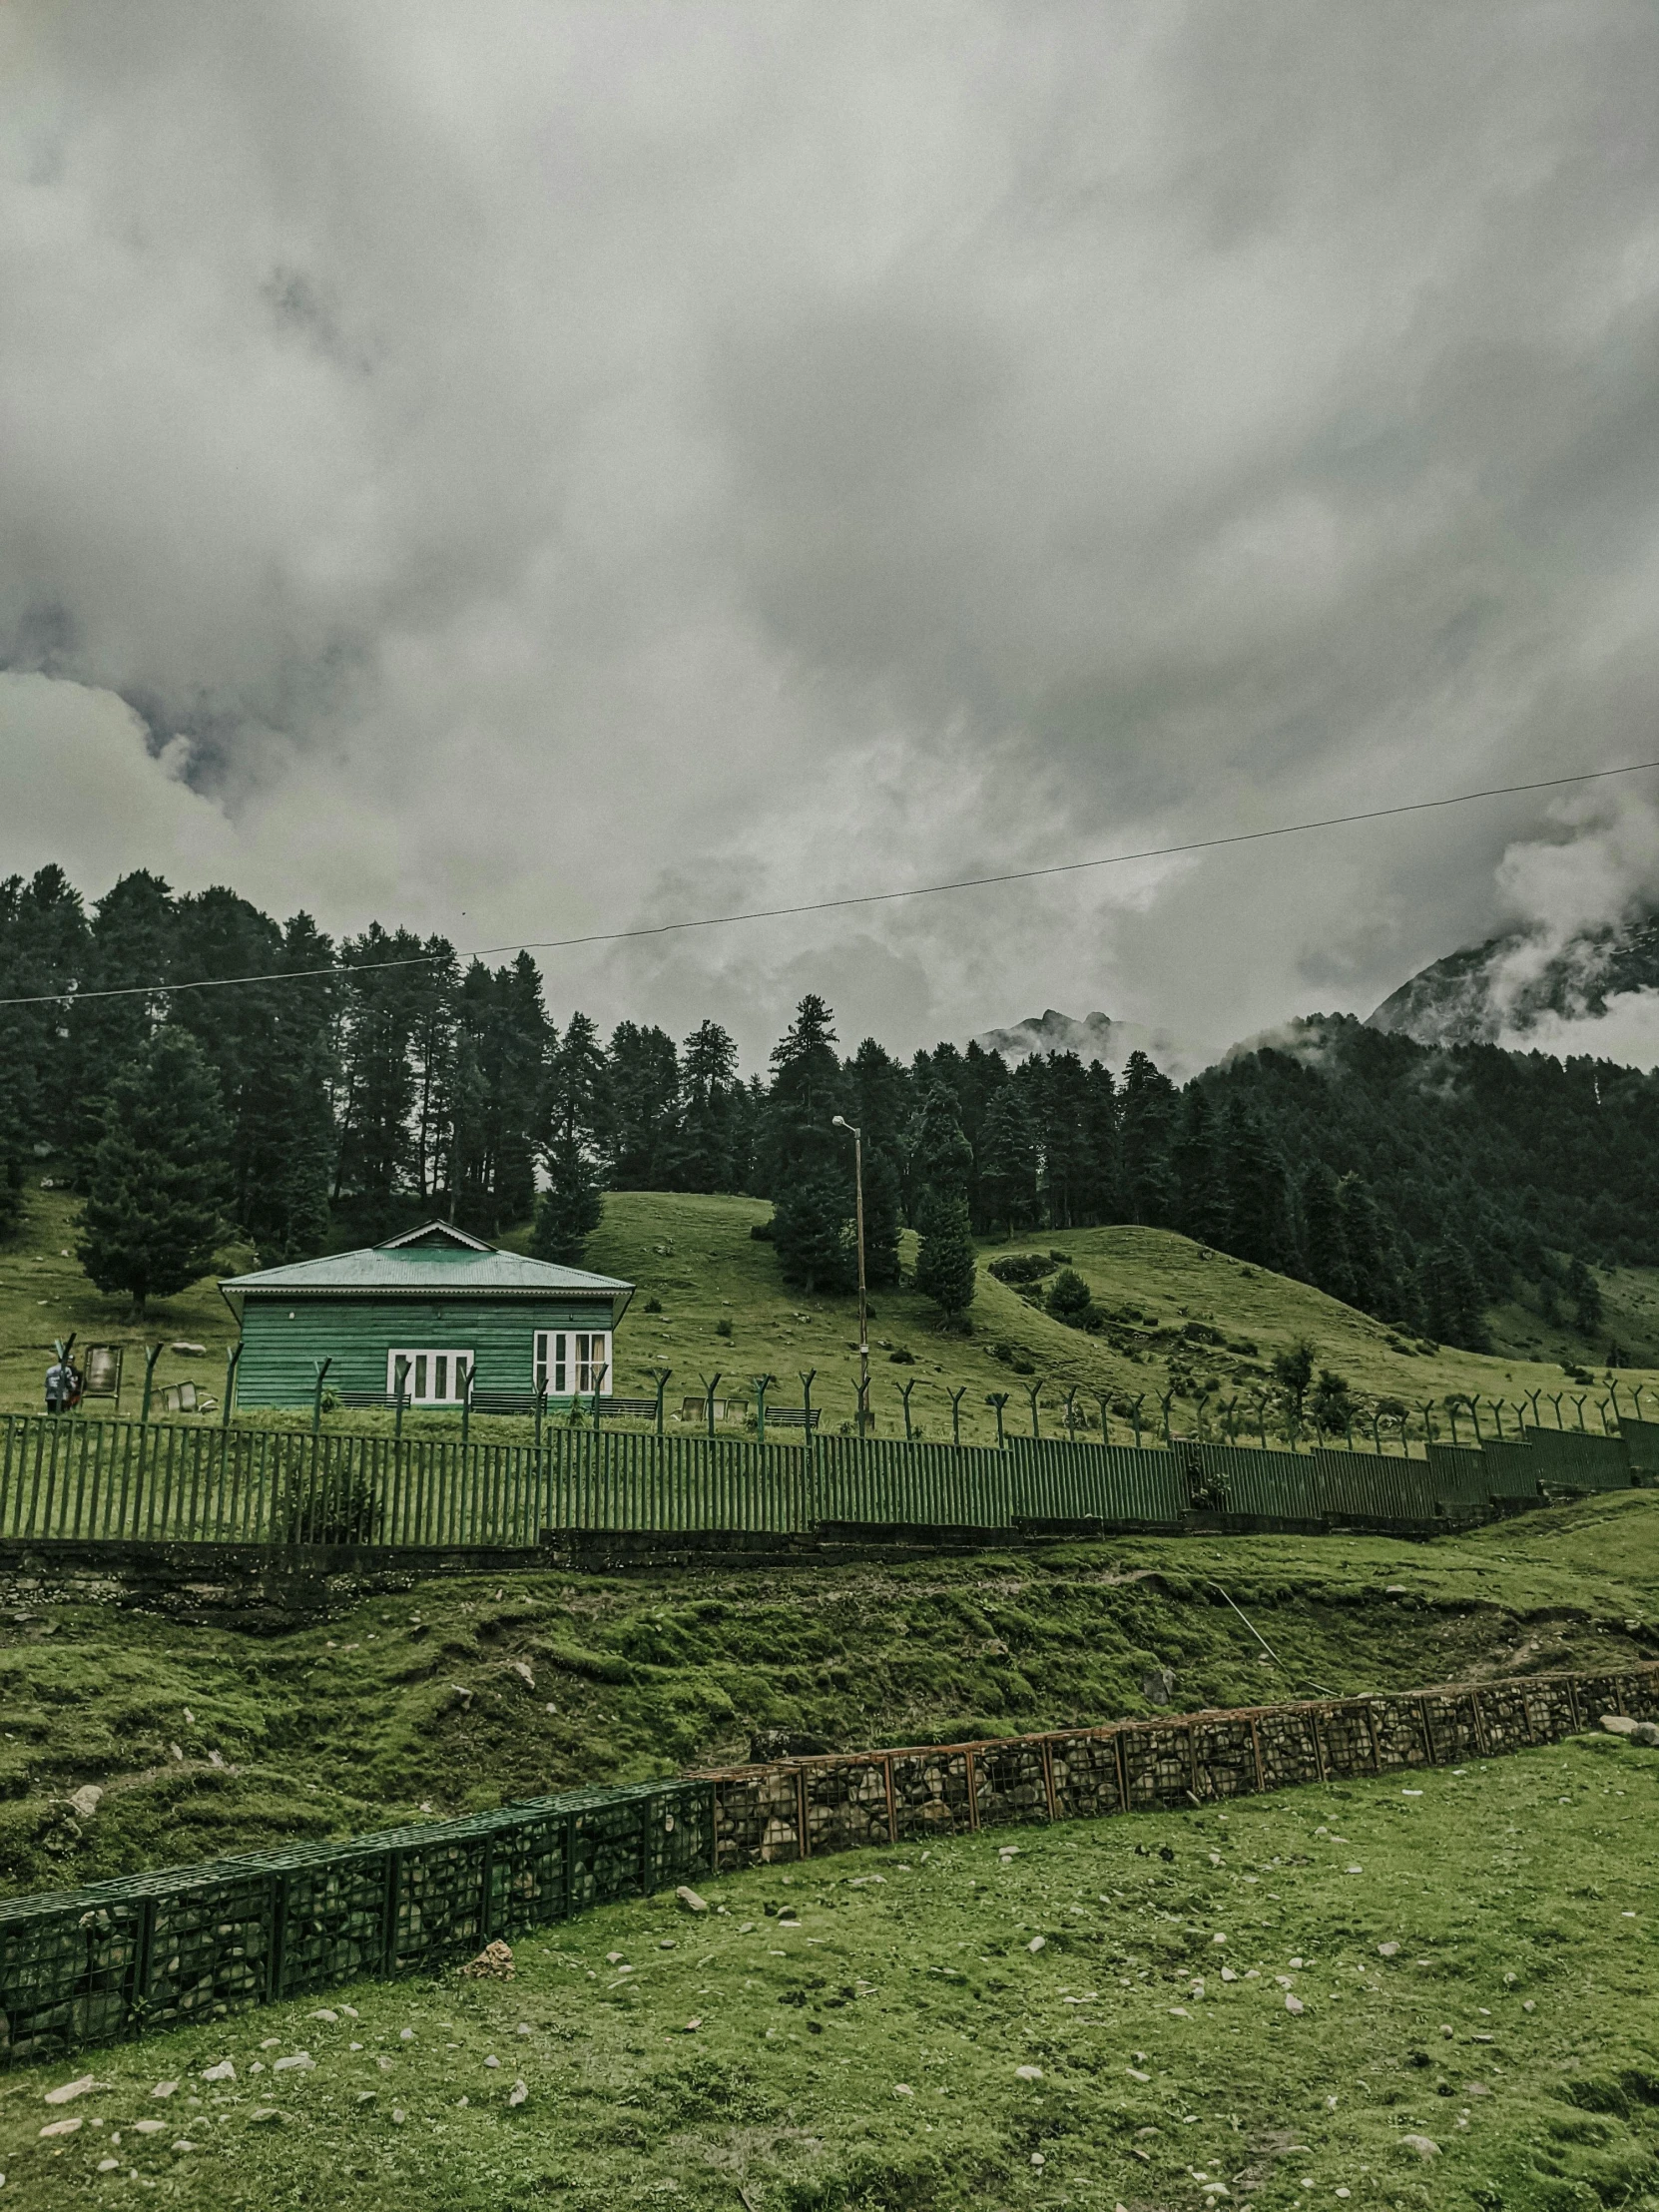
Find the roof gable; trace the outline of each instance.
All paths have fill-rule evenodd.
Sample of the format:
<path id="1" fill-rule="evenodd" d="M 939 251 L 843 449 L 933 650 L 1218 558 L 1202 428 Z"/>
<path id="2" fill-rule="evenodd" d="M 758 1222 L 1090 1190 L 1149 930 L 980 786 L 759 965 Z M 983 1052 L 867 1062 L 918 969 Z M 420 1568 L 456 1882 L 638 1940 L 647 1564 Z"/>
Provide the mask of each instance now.
<path id="1" fill-rule="evenodd" d="M 383 1241 L 372 1249 L 383 1252 L 427 1248 L 441 1249 L 447 1247 L 479 1253 L 491 1253 L 495 1248 L 449 1223 L 433 1220 L 419 1227 Z"/>

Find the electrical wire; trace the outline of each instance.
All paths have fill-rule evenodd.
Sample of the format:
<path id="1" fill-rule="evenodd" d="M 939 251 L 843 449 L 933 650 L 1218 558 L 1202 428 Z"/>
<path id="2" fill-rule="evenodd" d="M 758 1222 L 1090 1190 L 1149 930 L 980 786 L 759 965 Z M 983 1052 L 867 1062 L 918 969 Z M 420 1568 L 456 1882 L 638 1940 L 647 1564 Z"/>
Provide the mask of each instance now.
<path id="1" fill-rule="evenodd" d="M 1530 794 L 1658 770 L 1658 760 L 1451 795 L 1170 844 L 989 874 L 857 893 L 762 909 L 750 909 L 557 938 L 409 956 L 370 962 L 345 961 L 327 966 L 246 975 L 0 997 L 0 1008 L 133 997 L 155 997 L 185 991 L 261 986 L 439 964 L 458 958 L 471 960 L 527 951 L 550 951 L 624 942 L 768 919 L 780 919 L 1062 876 L 1145 860 L 1183 855 L 1455 807 L 1496 798 Z"/>

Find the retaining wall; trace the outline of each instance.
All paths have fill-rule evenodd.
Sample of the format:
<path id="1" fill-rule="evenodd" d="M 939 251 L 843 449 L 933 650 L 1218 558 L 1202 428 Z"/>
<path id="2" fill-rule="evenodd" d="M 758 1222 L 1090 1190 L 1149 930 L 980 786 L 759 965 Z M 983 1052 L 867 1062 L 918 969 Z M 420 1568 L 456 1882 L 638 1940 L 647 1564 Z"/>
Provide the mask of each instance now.
<path id="1" fill-rule="evenodd" d="M 1559 1740 L 1614 1712 L 1659 1719 L 1659 1664 L 1610 1671 L 1554 1674 L 1341 1700 L 1202 1712 L 970 1744 L 862 1752 L 717 1770 L 633 1789 L 584 1791 L 354 1840 L 225 1861 L 0 1903 L 0 2065 L 58 2057 L 77 2045 L 129 2038 L 154 2027 L 211 2021 L 252 2005 L 311 1993 L 363 1976 L 431 1970 L 490 1941 L 565 1920 L 582 1909 L 745 1866 L 794 1863 L 863 1846 L 893 1846 L 986 1829 L 1215 1803 L 1337 1777 L 1351 1780 L 1472 1760 Z"/>

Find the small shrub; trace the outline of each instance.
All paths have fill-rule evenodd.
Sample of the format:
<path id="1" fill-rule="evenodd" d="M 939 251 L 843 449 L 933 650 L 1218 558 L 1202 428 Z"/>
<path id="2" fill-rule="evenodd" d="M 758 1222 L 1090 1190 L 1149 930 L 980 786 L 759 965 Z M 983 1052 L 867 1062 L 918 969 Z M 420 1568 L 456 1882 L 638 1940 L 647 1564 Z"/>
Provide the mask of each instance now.
<path id="1" fill-rule="evenodd" d="M 889 1364 L 909 1366 L 916 1364 L 914 1355 L 906 1348 L 899 1347 L 889 1354 Z"/>
<path id="2" fill-rule="evenodd" d="M 1053 1259 L 1030 1253 L 1002 1255 L 988 1264 L 988 1272 L 998 1281 L 1013 1286 L 1035 1283 L 1054 1272 L 1056 1263 Z"/>
<path id="3" fill-rule="evenodd" d="M 1066 1268 L 1057 1275 L 1048 1292 L 1047 1307 L 1051 1315 L 1066 1323 L 1076 1325 L 1091 1311 L 1092 1295 L 1086 1281 L 1072 1269 Z"/>
<path id="4" fill-rule="evenodd" d="M 1009 1363 L 1014 1374 L 1022 1376 L 1030 1376 L 1036 1373 L 1035 1367 L 1031 1363 L 1020 1357 L 1013 1357 Z"/>
<path id="5" fill-rule="evenodd" d="M 730 1341 L 735 1337 L 734 1325 L 731 1319 L 723 1317 L 715 1324 L 715 1335 L 719 1338 Z"/>
<path id="6" fill-rule="evenodd" d="M 752 1240 L 769 1244 L 775 1242 L 773 1225 L 771 1219 L 752 1225 L 750 1235 Z"/>
<path id="7" fill-rule="evenodd" d="M 651 1297 L 644 1303 L 643 1312 L 649 1315 L 660 1315 L 663 1311 L 661 1301 L 655 1297 Z"/>

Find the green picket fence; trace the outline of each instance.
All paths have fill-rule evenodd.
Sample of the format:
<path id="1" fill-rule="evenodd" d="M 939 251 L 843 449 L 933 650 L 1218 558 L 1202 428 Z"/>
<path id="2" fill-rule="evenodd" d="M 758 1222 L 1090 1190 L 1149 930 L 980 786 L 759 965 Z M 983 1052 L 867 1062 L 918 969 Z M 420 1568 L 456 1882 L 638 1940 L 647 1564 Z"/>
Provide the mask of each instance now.
<path id="1" fill-rule="evenodd" d="M 805 1445 L 559 1426 L 537 1445 L 23 1415 L 0 1420 L 0 1537 L 81 1542 L 156 1541 L 272 1546 L 380 1546 L 445 1550 L 529 1549 L 550 1535 L 612 1532 L 795 1535 L 826 1524 L 990 1530 L 1097 1523 L 1128 1531 L 1179 1530 L 1195 1511 L 1239 1523 L 1420 1529 L 1479 1518 L 1556 1492 L 1628 1487 L 1646 1461 L 1621 1438 L 1530 1428 L 1524 1442 L 1487 1440 L 1480 1448 L 1431 1444 L 1424 1459 L 1321 1448 L 1305 1453 L 1179 1440 L 1171 1449 L 1013 1436 L 1001 1449 L 850 1436 L 817 1437 Z"/>

